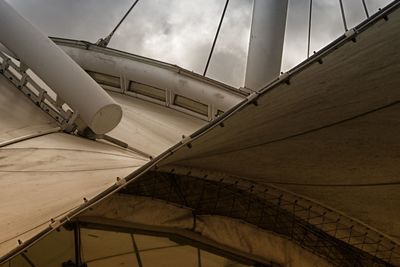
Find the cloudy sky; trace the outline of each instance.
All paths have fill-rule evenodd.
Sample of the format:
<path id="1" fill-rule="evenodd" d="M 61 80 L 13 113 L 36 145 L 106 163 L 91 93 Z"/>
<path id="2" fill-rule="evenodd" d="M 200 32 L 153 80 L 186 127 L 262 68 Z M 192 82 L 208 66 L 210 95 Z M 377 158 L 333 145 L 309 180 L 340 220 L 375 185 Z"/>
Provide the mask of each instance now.
<path id="1" fill-rule="evenodd" d="M 172 63 L 202 74 L 204 69 L 225 2 L 225 0 L 140 0 L 110 42 L 109 47 Z M 53 36 L 83 40 L 94 42 L 108 34 L 131 5 L 134 0 L 5 0 L 46 34 Z M 229 5 L 209 68 L 207 76 L 237 87 L 243 85 L 251 19 L 252 0 L 231 0 Z M 307 51 L 308 11 L 310 0 L 289 0 L 289 7 L 282 70 L 286 71 L 305 59 Z M 340 11 L 339 0 L 313 0 L 313 15 L 311 51 L 317 51 L 344 32 Z M 365 19 L 365 14 L 362 8 L 362 0 L 343 0 L 349 29 Z M 371 15 L 391 0 L 365 0 Z"/>

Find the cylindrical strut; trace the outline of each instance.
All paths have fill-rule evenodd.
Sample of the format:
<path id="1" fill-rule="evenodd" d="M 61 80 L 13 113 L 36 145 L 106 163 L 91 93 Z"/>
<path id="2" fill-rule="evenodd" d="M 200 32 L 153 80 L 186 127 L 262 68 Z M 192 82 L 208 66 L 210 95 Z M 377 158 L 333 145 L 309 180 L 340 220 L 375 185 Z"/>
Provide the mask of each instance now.
<path id="1" fill-rule="evenodd" d="M 249 46 L 245 82 L 245 87 L 254 90 L 259 90 L 275 78 L 279 76 L 281 69 L 281 65 L 287 14 L 288 0 L 254 0 L 253 7 L 253 12 Z"/>
<path id="2" fill-rule="evenodd" d="M 117 126 L 122 117 L 122 109 L 104 90 L 61 49 L 56 45 L 45 35 L 19 14 L 8 4 L 4 0 L 0 0 L 0 42 L 10 50 L 51 88 L 62 99 L 76 112 L 78 112 L 81 119 L 92 131 L 98 134 L 104 134 L 110 131 Z"/>

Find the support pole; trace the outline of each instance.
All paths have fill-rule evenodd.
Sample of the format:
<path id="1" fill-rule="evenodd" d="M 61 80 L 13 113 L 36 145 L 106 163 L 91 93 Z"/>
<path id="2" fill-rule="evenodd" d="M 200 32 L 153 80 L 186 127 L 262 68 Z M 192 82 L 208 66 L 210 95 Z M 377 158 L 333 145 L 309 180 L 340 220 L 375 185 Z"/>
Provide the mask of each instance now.
<path id="1" fill-rule="evenodd" d="M 76 112 L 78 113 L 82 121 L 96 134 L 104 134 L 110 131 L 117 126 L 122 117 L 122 109 L 92 78 L 59 47 L 55 44 L 45 35 L 19 14 L 8 4 L 4 0 L 0 0 L 0 42 L 11 51 L 27 66 L 37 75 L 62 99 Z"/>
<path id="2" fill-rule="evenodd" d="M 268 83 L 280 75 L 281 68 L 282 56 L 285 32 L 287 11 L 288 7 L 288 0 L 254 0 L 253 7 L 253 13 L 247 62 L 245 82 L 245 87 L 254 90 L 259 90 Z"/>
<path id="3" fill-rule="evenodd" d="M 81 236 L 80 227 L 78 223 L 75 223 L 74 228 L 74 239 L 75 257 L 75 263 L 77 267 L 78 267 L 82 266 L 81 247 Z"/>

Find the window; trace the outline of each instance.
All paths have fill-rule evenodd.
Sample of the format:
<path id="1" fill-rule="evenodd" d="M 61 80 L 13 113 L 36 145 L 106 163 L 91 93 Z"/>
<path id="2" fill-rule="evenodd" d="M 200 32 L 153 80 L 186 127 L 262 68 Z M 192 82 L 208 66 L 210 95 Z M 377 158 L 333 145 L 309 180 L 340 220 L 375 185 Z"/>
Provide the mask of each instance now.
<path id="1" fill-rule="evenodd" d="M 91 71 L 87 71 L 88 74 L 97 82 L 101 85 L 105 85 L 118 88 L 121 88 L 120 81 L 120 77 L 113 76 L 96 72 Z"/>
<path id="2" fill-rule="evenodd" d="M 208 107 L 207 105 L 185 97 L 178 95 L 176 95 L 174 101 L 174 103 L 175 105 L 189 110 L 200 114 L 206 116 L 208 115 Z"/>
<path id="3" fill-rule="evenodd" d="M 130 81 L 128 91 L 136 93 L 142 95 L 152 98 L 162 101 L 166 102 L 166 91 L 161 89 L 150 86 L 132 81 Z"/>

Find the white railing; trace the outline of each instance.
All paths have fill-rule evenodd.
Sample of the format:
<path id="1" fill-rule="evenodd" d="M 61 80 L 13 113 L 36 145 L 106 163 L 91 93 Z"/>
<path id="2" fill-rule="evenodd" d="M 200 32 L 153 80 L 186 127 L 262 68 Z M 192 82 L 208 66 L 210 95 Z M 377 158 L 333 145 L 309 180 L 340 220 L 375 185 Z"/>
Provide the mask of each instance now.
<path id="1" fill-rule="evenodd" d="M 64 103 L 57 100 L 57 95 L 49 89 L 44 88 L 38 84 L 38 80 L 32 72 L 27 70 L 27 68 L 21 63 L 1 52 L 0 53 L 0 73 L 35 104 L 55 120 L 61 127 L 65 131 L 70 132 L 76 129 L 75 121 L 77 117 L 77 113 L 74 113 L 71 108 Z"/>

